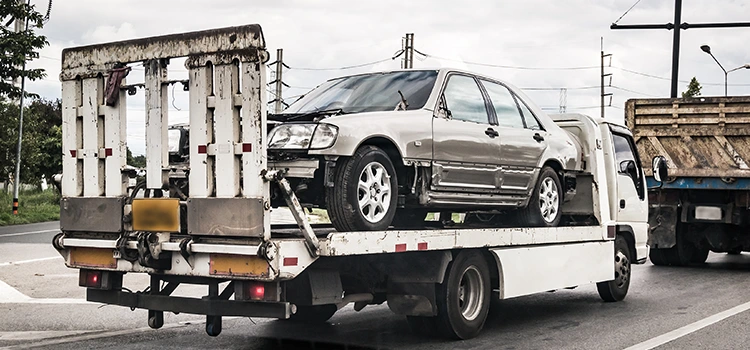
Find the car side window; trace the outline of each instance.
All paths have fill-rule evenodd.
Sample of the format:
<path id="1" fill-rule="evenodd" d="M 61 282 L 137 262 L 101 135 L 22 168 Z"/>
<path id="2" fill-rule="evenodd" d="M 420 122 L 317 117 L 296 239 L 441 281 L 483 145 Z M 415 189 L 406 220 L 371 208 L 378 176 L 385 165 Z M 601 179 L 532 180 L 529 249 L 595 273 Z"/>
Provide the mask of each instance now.
<path id="1" fill-rule="evenodd" d="M 535 116 L 523 101 L 523 100 L 516 96 L 519 102 L 526 124 L 526 128 L 533 130 L 542 130 L 541 126 Z"/>
<path id="2" fill-rule="evenodd" d="M 510 91 L 505 86 L 495 83 L 482 80 L 484 86 L 493 105 L 499 126 L 515 128 L 524 128 L 524 125 L 522 117 L 515 100 Z"/>
<path id="3" fill-rule="evenodd" d="M 446 108 L 450 111 L 451 119 L 487 124 L 489 123 L 489 119 L 485 102 L 480 89 L 476 82 L 473 78 L 462 75 L 451 75 L 448 79 L 446 87 L 443 93 Z"/>
<path id="4" fill-rule="evenodd" d="M 632 142 L 625 136 L 617 134 L 612 134 L 614 146 L 617 171 L 621 174 L 629 176 L 633 181 L 639 196 L 642 200 L 644 198 L 643 181 L 640 168 Z"/>

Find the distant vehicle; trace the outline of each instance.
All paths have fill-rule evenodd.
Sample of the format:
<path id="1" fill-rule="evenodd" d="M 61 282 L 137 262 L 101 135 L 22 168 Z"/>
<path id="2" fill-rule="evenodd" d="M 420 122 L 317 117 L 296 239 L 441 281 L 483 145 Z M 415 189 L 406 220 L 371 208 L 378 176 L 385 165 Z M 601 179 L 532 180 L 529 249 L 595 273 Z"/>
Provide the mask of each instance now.
<path id="1" fill-rule="evenodd" d="M 709 97 L 666 99 L 633 99 L 626 102 L 626 120 L 636 139 L 641 160 L 645 162 L 655 156 L 664 156 L 669 168 L 668 175 L 660 179 L 648 172 L 650 210 L 649 215 L 650 228 L 649 235 L 650 259 L 656 265 L 682 265 L 705 262 L 710 251 L 734 254 L 750 250 L 750 158 L 750 96 L 733 97 Z"/>

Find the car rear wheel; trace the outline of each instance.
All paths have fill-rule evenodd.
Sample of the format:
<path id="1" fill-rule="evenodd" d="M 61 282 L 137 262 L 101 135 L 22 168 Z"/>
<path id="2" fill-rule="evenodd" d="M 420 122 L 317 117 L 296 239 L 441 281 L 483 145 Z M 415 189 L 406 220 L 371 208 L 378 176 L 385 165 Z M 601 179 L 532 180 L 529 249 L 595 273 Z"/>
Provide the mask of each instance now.
<path id="1" fill-rule="evenodd" d="M 387 154 L 381 149 L 375 146 L 365 145 L 358 149 L 352 157 L 340 161 L 336 167 L 334 188 L 326 188 L 326 204 L 331 222 L 338 231 L 372 231 L 387 230 L 395 215 L 398 195 L 398 186 L 395 168 Z"/>
<path id="2" fill-rule="evenodd" d="M 561 217 L 560 210 L 562 203 L 563 194 L 562 189 L 558 175 L 551 167 L 546 166 L 541 169 L 536 185 L 533 190 L 531 198 L 526 208 L 519 211 L 519 219 L 522 224 L 529 226 L 554 227 L 558 225 Z"/>

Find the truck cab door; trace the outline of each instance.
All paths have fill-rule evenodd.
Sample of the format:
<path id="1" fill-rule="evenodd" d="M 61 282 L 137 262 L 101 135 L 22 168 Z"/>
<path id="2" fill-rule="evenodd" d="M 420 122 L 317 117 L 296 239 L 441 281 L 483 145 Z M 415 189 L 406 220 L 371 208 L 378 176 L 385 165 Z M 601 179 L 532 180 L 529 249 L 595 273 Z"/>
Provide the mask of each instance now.
<path id="1" fill-rule="evenodd" d="M 615 156 L 615 162 L 617 195 L 616 202 L 612 203 L 616 209 L 616 221 L 621 225 L 629 226 L 633 231 L 638 258 L 645 257 L 648 225 L 648 208 L 645 178 L 639 159 L 632 136 L 626 134 L 612 133 L 612 139 Z"/>

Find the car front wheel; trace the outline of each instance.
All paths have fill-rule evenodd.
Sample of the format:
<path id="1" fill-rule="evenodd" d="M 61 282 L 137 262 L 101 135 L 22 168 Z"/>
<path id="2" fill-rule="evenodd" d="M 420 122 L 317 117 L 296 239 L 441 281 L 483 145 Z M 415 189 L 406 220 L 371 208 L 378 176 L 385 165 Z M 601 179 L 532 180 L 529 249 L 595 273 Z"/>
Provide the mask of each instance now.
<path id="1" fill-rule="evenodd" d="M 561 217 L 560 208 L 561 210 L 563 193 L 559 178 L 556 172 L 550 167 L 545 166 L 541 170 L 535 187 L 532 192 L 531 198 L 526 208 L 520 210 L 519 217 L 521 223 L 528 226 L 554 227 L 559 224 Z"/>
<path id="2" fill-rule="evenodd" d="M 393 220 L 396 210 L 398 194 L 398 187 L 395 167 L 386 153 L 376 146 L 366 145 L 358 149 L 352 157 L 342 160 L 336 167 L 334 187 L 326 189 L 326 204 L 332 224 L 339 231 L 371 231 L 386 230 Z"/>

